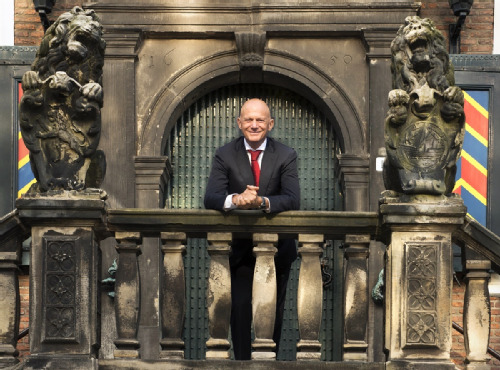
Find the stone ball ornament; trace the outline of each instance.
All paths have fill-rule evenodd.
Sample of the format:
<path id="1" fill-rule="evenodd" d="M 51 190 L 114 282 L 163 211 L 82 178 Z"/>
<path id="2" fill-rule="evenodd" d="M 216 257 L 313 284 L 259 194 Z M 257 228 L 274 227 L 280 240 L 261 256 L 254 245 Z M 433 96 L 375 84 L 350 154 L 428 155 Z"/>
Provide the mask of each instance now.
<path id="1" fill-rule="evenodd" d="M 35 60 L 30 70 L 22 76 L 23 96 L 20 103 L 20 127 L 23 139 L 30 153 L 31 167 L 37 181 L 27 193 L 31 194 L 65 190 L 80 190 L 99 187 L 103 179 L 105 171 L 105 160 L 104 153 L 97 149 L 100 137 L 101 127 L 100 112 L 103 105 L 103 91 L 101 83 L 104 58 L 105 42 L 102 36 L 102 27 L 99 19 L 93 10 L 85 10 L 75 6 L 71 11 L 63 14 L 50 27 L 43 38 Z"/>

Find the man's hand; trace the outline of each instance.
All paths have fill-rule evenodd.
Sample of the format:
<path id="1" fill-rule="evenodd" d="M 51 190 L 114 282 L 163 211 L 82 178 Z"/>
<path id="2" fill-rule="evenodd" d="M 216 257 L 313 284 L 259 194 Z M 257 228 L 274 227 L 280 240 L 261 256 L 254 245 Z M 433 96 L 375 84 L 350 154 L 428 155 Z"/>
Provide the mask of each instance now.
<path id="1" fill-rule="evenodd" d="M 259 187 L 251 185 L 247 185 L 246 189 L 243 193 L 234 195 L 232 200 L 235 205 L 240 209 L 254 209 L 259 208 L 262 201 L 262 198 L 256 194 L 258 193 Z"/>

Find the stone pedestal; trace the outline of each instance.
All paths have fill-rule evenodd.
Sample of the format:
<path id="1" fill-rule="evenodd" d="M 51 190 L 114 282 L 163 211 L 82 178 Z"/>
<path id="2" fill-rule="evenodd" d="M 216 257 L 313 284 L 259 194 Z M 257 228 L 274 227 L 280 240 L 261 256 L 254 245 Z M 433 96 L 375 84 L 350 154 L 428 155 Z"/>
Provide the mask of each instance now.
<path id="1" fill-rule="evenodd" d="M 22 221 L 31 225 L 32 236 L 30 280 L 30 354 L 25 363 L 24 369 L 60 369 L 64 368 L 79 369 L 88 369 L 97 368 L 97 361 L 100 335 L 99 298 L 100 267 L 99 232 L 102 228 L 102 219 L 105 209 L 105 204 L 99 191 L 82 193 L 76 192 L 57 193 L 52 196 L 19 199 L 16 203 Z"/>
<path id="2" fill-rule="evenodd" d="M 419 195 L 396 198 L 383 198 L 380 210 L 389 241 L 385 273 L 386 281 L 385 305 L 386 315 L 385 347 L 388 351 L 388 368 L 445 368 L 455 368 L 450 360 L 451 338 L 452 253 L 451 233 L 463 222 L 466 210 L 461 199 L 436 196 L 425 196 Z"/>

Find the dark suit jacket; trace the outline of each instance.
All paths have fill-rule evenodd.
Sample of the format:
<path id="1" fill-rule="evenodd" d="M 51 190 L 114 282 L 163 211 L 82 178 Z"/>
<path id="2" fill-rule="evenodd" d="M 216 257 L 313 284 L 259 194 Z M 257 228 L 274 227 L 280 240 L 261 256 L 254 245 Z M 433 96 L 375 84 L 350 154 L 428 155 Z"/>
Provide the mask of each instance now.
<path id="1" fill-rule="evenodd" d="M 300 190 L 297 169 L 297 154 L 294 150 L 268 137 L 265 151 L 262 159 L 259 189 L 258 194 L 269 199 L 272 213 L 299 209 L 300 203 Z M 227 144 L 216 151 L 207 185 L 204 201 L 205 209 L 223 210 L 224 203 L 228 194 L 241 193 L 245 190 L 247 185 L 254 184 L 253 174 L 244 143 L 244 136 L 239 138 Z M 289 264 L 296 258 L 295 240 L 280 240 L 278 245 L 277 268 L 279 263 Z M 237 262 L 239 255 L 238 250 L 251 248 L 251 241 L 241 241 L 233 241 L 233 254 L 232 261 Z"/>

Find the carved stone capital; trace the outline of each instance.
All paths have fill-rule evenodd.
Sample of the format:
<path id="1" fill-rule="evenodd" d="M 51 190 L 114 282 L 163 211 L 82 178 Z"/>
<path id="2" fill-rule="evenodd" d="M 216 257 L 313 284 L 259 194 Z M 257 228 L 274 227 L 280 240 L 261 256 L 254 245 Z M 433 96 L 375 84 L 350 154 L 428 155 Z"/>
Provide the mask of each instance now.
<path id="1" fill-rule="evenodd" d="M 368 210 L 368 202 L 369 166 L 369 154 L 363 154 L 359 155 L 351 154 L 343 154 L 339 156 L 340 173 L 345 195 L 345 210 L 350 211 L 364 211 Z"/>
<path id="2" fill-rule="evenodd" d="M 111 30 L 113 29 L 104 31 L 104 36 L 107 46 L 105 57 L 107 59 L 137 59 L 137 52 L 143 40 L 141 32 L 133 30 Z"/>
<path id="3" fill-rule="evenodd" d="M 154 207 L 154 208 L 164 206 L 158 203 L 162 201 L 165 188 L 168 184 L 172 173 L 172 168 L 168 157 L 164 156 L 138 156 L 134 157 L 135 173 L 136 177 L 135 181 L 136 191 L 136 206 L 141 208 Z"/>
<path id="4" fill-rule="evenodd" d="M 236 45 L 238 53 L 240 67 L 241 69 L 250 68 L 255 68 L 262 69 L 264 62 L 264 49 L 266 41 L 266 32 L 235 32 Z"/>
<path id="5" fill-rule="evenodd" d="M 366 45 L 368 50 L 366 54 L 368 59 L 383 58 L 391 58 L 391 48 L 390 50 L 391 43 L 395 36 L 397 28 L 393 29 L 371 30 L 365 30 L 363 33 L 363 39 Z"/>

